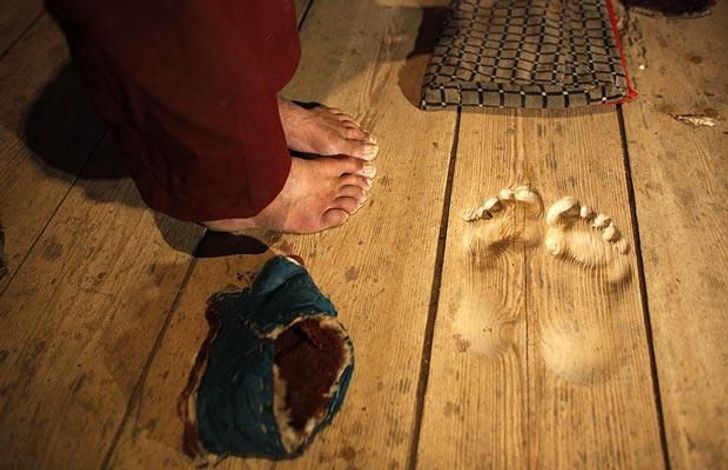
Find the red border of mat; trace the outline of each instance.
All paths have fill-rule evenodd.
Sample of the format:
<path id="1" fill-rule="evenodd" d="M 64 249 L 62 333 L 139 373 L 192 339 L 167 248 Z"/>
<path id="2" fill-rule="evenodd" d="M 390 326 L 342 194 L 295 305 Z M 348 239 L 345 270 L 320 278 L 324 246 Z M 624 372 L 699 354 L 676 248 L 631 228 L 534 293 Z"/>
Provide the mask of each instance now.
<path id="1" fill-rule="evenodd" d="M 634 88 L 628 71 L 627 64 L 619 34 L 618 23 L 613 3 L 613 0 L 605 0 L 606 2 L 611 27 L 616 43 L 622 65 L 625 73 L 625 77 L 627 84 L 627 93 L 625 97 L 611 102 L 609 104 L 619 104 L 636 98 L 638 94 Z"/>

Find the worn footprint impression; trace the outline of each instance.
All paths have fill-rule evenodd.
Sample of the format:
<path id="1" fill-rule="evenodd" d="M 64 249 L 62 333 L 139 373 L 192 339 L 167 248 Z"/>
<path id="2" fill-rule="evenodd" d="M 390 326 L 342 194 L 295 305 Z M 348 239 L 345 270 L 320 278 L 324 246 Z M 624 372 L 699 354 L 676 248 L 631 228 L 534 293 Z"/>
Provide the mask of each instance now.
<path id="1" fill-rule="evenodd" d="M 519 320 L 520 309 L 514 308 L 522 299 L 522 290 L 511 280 L 495 273 L 507 271 L 506 265 L 511 262 L 507 252 L 513 247 L 532 248 L 541 244 L 542 235 L 540 220 L 543 213 L 543 203 L 539 194 L 527 186 L 519 186 L 512 188 L 503 188 L 497 195 L 484 201 L 480 206 L 466 211 L 461 217 L 469 224 L 465 227 L 464 246 L 468 261 L 467 278 L 462 288 L 470 292 L 461 292 L 453 318 L 454 334 L 462 351 L 493 358 L 504 354 L 512 344 L 515 326 Z"/>
<path id="2" fill-rule="evenodd" d="M 588 384 L 608 379 L 617 371 L 623 362 L 623 351 L 630 349 L 624 336 L 615 334 L 622 326 L 622 319 L 610 314 L 609 310 L 598 310 L 594 308 L 594 297 L 584 297 L 580 289 L 583 284 L 572 283 L 562 286 L 561 295 L 563 299 L 559 312 L 545 311 L 538 318 L 541 334 L 540 343 L 542 356 L 547 369 L 556 376 L 573 383 Z M 603 214 L 598 214 L 572 197 L 564 197 L 553 203 L 546 212 L 547 229 L 544 243 L 546 250 L 558 260 L 565 261 L 584 270 L 592 271 L 597 277 L 586 276 L 596 289 L 610 289 L 618 287 L 629 281 L 631 274 L 631 265 L 628 255 L 630 247 L 610 218 Z M 619 290 L 615 290 L 610 296 L 610 302 L 620 302 Z"/>
<path id="3" fill-rule="evenodd" d="M 494 255 L 517 242 L 521 242 L 531 247 L 541 242 L 541 230 L 537 222 L 543 211 L 543 201 L 539 194 L 527 186 L 523 185 L 514 188 L 507 188 L 501 189 L 496 197 L 489 198 L 476 208 L 465 211 L 462 217 L 466 222 L 486 221 L 486 224 L 475 224 L 475 229 L 467 232 L 465 243 L 473 260 L 478 259 L 485 261 L 491 260 Z"/>
<path id="4" fill-rule="evenodd" d="M 629 245 L 609 216 L 595 213 L 590 207 L 580 204 L 577 199 L 569 196 L 560 199 L 551 205 L 546 214 L 546 222 L 548 226 L 544 243 L 548 251 L 556 257 L 571 260 L 587 268 L 605 269 L 609 285 L 619 285 L 629 280 L 631 276 L 631 266 L 628 259 Z"/>
<path id="5" fill-rule="evenodd" d="M 579 267 L 583 280 L 592 279 L 595 288 L 617 288 L 631 279 L 630 246 L 609 216 L 595 212 L 572 197 L 564 197 L 553 203 L 546 212 L 544 225 L 542 200 L 538 193 L 526 186 L 502 189 L 496 197 L 489 198 L 476 208 L 466 211 L 462 216 L 467 223 L 463 233 L 464 250 L 468 262 L 461 289 L 454 297 L 451 306 L 453 334 L 461 351 L 489 358 L 497 358 L 507 353 L 514 343 L 517 325 L 522 322 L 523 278 L 512 268 L 523 262 L 520 250 L 535 248 L 543 243 L 547 253 L 568 271 L 569 265 Z M 539 312 L 533 320 L 539 324 L 541 353 L 546 367 L 552 374 L 574 383 L 591 383 L 607 379 L 618 369 L 625 346 L 623 337 L 613 334 L 620 329 L 621 319 L 610 315 L 608 310 L 594 309 L 594 298 L 582 295 L 584 283 L 568 284 L 559 287 L 559 295 L 564 297 L 558 309 Z M 612 302 L 620 302 L 618 289 L 610 297 Z M 547 269 L 560 269 L 557 265 L 546 263 Z M 561 279 L 560 272 L 555 271 L 553 279 Z"/>

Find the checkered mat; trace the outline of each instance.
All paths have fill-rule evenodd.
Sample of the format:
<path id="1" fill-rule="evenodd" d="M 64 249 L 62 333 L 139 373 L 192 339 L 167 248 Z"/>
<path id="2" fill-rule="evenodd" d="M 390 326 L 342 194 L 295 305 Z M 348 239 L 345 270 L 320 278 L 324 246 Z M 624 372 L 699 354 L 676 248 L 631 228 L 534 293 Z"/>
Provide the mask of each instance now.
<path id="1" fill-rule="evenodd" d="M 611 0 L 454 0 L 450 5 L 441 36 L 428 65 L 422 90 L 421 108 L 430 109 L 451 106 L 489 106 L 515 108 L 565 108 L 619 102 L 634 95 L 626 71 L 616 30 L 616 21 Z"/>

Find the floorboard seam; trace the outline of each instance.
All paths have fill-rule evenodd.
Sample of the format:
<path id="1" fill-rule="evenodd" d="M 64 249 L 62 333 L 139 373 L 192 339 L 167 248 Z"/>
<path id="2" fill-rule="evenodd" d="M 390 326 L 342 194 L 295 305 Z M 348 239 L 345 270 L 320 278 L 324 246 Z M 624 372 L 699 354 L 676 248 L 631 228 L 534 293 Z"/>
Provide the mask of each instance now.
<path id="1" fill-rule="evenodd" d="M 9 266 L 10 271 L 8 275 L 8 280 L 4 287 L 0 292 L 0 299 L 4 295 L 20 270 L 24 264 L 33 252 L 37 244 L 49 226 L 64 203 L 70 193 L 75 186 L 83 169 L 98 150 L 102 143 L 107 131 L 103 131 L 87 157 L 79 167 L 71 182 L 53 211 L 48 218 L 46 222 L 38 233 L 23 257 L 16 266 Z"/>
<path id="2" fill-rule="evenodd" d="M 314 2 L 314 0 L 310 0 L 307 4 L 307 5 L 299 21 L 297 26 L 299 31 L 300 32 L 305 21 L 311 9 Z"/>
<path id="3" fill-rule="evenodd" d="M 31 29 L 35 26 L 45 13 L 42 9 L 41 12 L 35 16 L 29 24 L 16 38 L 12 40 L 0 54 L 0 61 L 2 61 L 11 51 L 15 46 L 23 40 Z"/>
<path id="4" fill-rule="evenodd" d="M 435 266 L 430 298 L 428 315 L 422 352 L 416 399 L 415 419 L 413 433 L 413 438 L 410 451 L 408 468 L 413 469 L 417 468 L 417 459 L 424 408 L 424 404 L 428 382 L 434 330 L 439 301 L 449 220 L 450 207 L 459 139 L 461 116 L 462 110 L 458 108 L 455 123 L 453 141 L 450 154 L 442 212 L 436 255 Z"/>
<path id="5" fill-rule="evenodd" d="M 638 270 L 639 288 L 643 312 L 646 338 L 648 348 L 654 395 L 664 463 L 665 468 L 669 470 L 671 466 L 661 394 L 654 343 L 653 331 L 650 313 L 645 273 L 636 203 L 636 195 L 632 179 L 631 162 L 629 151 L 624 118 L 623 108 L 620 103 L 617 107 L 617 115 L 622 145 L 626 186 L 630 208 L 630 213 Z"/>

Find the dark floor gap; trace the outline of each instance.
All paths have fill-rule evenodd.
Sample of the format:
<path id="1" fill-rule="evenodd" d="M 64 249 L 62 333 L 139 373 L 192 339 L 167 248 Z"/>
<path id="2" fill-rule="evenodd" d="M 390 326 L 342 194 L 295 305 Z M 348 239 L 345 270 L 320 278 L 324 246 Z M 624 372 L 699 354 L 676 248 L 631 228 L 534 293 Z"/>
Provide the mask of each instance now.
<path id="1" fill-rule="evenodd" d="M 300 32 L 304 23 L 307 18 L 310 11 L 314 2 L 314 0 L 310 0 L 307 4 L 307 5 L 298 23 L 298 28 L 299 32 Z"/>
<path id="2" fill-rule="evenodd" d="M 654 343 L 653 332 L 650 313 L 641 243 L 638 216 L 637 218 L 636 198 L 631 169 L 631 162 L 624 118 L 623 108 L 620 103 L 617 107 L 617 115 L 623 152 L 626 186 L 630 208 L 633 236 L 635 245 L 634 249 L 637 261 L 639 285 L 646 336 L 647 341 L 654 394 L 664 463 L 665 468 L 669 470 L 671 466 L 661 394 Z"/>
<path id="3" fill-rule="evenodd" d="M 462 110 L 458 108 L 456 118 L 447 176 L 436 256 L 434 273 L 429 304 L 428 316 L 421 358 L 420 375 L 418 380 L 413 438 L 410 450 L 408 469 L 414 470 L 417 466 L 417 459 L 428 380 L 435 324 L 439 302 L 447 237 L 450 208 L 458 146 Z"/>
<path id="4" fill-rule="evenodd" d="M 32 29 L 45 13 L 45 10 L 42 10 L 38 15 L 34 17 L 32 21 L 29 24 L 17 37 L 12 40 L 0 54 L 0 62 L 4 59 L 17 44 L 23 40 L 31 29 Z"/>

